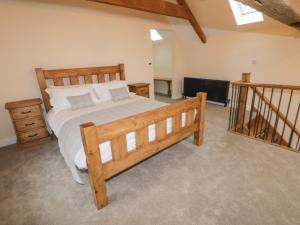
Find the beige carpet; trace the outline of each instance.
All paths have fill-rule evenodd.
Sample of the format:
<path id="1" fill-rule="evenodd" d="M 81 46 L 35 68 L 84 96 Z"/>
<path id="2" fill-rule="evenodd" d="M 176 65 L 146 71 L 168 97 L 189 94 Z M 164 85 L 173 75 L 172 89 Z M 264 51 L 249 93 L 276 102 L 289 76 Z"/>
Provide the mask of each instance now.
<path id="1" fill-rule="evenodd" d="M 228 112 L 224 107 L 208 105 L 205 144 L 199 148 L 192 145 L 189 139 L 178 144 L 116 177 L 108 181 L 109 206 L 99 211 L 95 209 L 89 187 L 75 184 L 61 156 L 56 142 L 33 148 L 29 151 L 19 152 L 12 146 L 0 149 L 0 225 L 17 225 L 21 224 L 32 225 L 132 225 L 161 225 L 191 224 L 218 225 L 294 225 L 300 224 L 300 155 L 279 149 L 278 148 L 231 134 L 226 131 L 226 124 Z"/>

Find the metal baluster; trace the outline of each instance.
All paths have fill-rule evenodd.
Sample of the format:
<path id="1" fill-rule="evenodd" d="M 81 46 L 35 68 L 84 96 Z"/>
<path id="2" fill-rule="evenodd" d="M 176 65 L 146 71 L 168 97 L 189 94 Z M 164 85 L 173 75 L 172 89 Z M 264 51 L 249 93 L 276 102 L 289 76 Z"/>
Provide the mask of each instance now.
<path id="1" fill-rule="evenodd" d="M 235 126 L 236 122 L 236 109 L 237 95 L 237 89 L 238 85 L 235 85 L 234 88 L 234 99 L 233 103 L 234 101 L 233 108 L 233 121 L 232 121 L 233 123 L 232 130 Z"/>
<path id="2" fill-rule="evenodd" d="M 245 115 L 247 110 L 247 106 L 248 96 L 249 87 L 247 85 L 247 92 L 246 90 L 247 93 L 245 101 L 245 107 L 243 115 L 243 120 L 242 125 L 241 134 L 243 134 L 244 126 L 245 119 Z"/>
<path id="3" fill-rule="evenodd" d="M 265 127 L 266 125 L 266 120 L 265 116 L 267 105 L 266 101 L 264 101 L 264 105 L 263 120 L 261 124 L 260 131 L 260 133 L 263 129 L 263 125 L 265 121 Z M 263 131 L 263 136 L 265 134 Z M 264 136 L 263 139 L 264 141 Z"/>
<path id="4" fill-rule="evenodd" d="M 232 127 L 232 122 L 233 114 L 232 116 L 233 108 L 233 103 L 234 89 L 234 84 L 232 84 L 232 91 L 231 96 L 230 109 L 229 124 L 229 129 L 228 127 L 229 131 Z"/>
<path id="5" fill-rule="evenodd" d="M 293 95 L 293 91 L 294 91 L 292 88 L 290 95 L 290 97 L 287 110 L 286 117 L 284 123 L 282 134 L 280 140 L 280 145 L 282 144 L 283 136 L 285 132 L 286 125 L 289 113 L 291 103 Z"/>
<path id="6" fill-rule="evenodd" d="M 265 88 L 263 88 L 262 98 L 261 96 L 260 100 L 260 104 L 258 106 L 258 112 L 257 116 L 258 114 L 257 120 L 258 118 L 258 123 L 256 124 L 255 131 L 255 137 L 256 137 L 258 132 L 259 126 L 261 119 L 261 112 L 264 99 L 265 92 Z"/>
<path id="7" fill-rule="evenodd" d="M 236 104 L 236 109 L 235 124 L 235 132 L 237 131 L 237 127 L 238 117 L 239 108 L 240 104 L 239 105 L 240 97 L 240 86 L 237 87 L 237 91 L 236 95 L 237 93 L 236 102 L 237 106 Z"/>
<path id="8" fill-rule="evenodd" d="M 259 115 L 259 107 L 261 103 L 262 99 L 263 98 L 259 97 L 257 108 L 256 107 L 257 112 L 254 126 L 254 132 L 253 133 L 255 138 L 256 138 L 257 130 L 257 126 Z"/>
<path id="9" fill-rule="evenodd" d="M 271 108 L 273 97 L 274 92 L 274 88 L 272 88 L 271 91 L 270 103 L 268 112 L 267 117 L 266 123 L 267 121 L 268 123 L 265 128 L 264 134 L 264 138 L 263 138 L 265 141 L 268 136 L 269 131 L 270 127 L 270 125 L 272 117 L 272 112 Z M 269 121 L 269 117 L 270 115 L 270 119 Z"/>
<path id="10" fill-rule="evenodd" d="M 254 87 L 252 99 L 251 109 L 250 111 L 250 115 L 248 129 L 248 136 L 250 136 L 251 126 L 252 119 L 254 106 L 255 100 L 256 87 Z"/>
<path id="11" fill-rule="evenodd" d="M 299 102 L 297 111 L 294 124 L 290 137 L 288 147 L 291 147 L 293 136 L 295 131 L 296 125 L 298 121 L 298 119 L 300 108 L 300 102 Z M 296 147 L 297 149 L 297 146 Z"/>
<path id="12" fill-rule="evenodd" d="M 279 118 L 279 113 L 282 99 L 283 91 L 283 89 L 281 89 L 280 97 L 278 107 L 278 109 L 276 113 L 276 118 L 274 126 L 274 130 L 273 130 L 271 142 L 273 143 L 274 141 L 275 135 L 277 131 L 277 129 Z"/>

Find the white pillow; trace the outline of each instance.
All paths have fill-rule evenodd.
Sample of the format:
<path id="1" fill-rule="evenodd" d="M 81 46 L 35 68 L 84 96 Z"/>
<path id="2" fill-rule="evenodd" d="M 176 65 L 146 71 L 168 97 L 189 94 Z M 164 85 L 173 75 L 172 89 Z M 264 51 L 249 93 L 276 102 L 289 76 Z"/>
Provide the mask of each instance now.
<path id="1" fill-rule="evenodd" d="M 94 87 L 95 94 L 98 100 L 98 102 L 108 101 L 112 100 L 112 95 L 111 97 L 110 90 L 112 89 L 116 89 L 125 87 L 129 95 L 129 91 L 128 86 L 126 81 L 112 81 L 110 82 L 93 84 L 93 89 Z"/>
<path id="2" fill-rule="evenodd" d="M 130 98 L 130 95 L 128 91 L 125 87 L 121 87 L 123 88 L 110 89 L 109 91 L 111 95 L 113 101 L 118 101 Z"/>
<path id="3" fill-rule="evenodd" d="M 50 98 L 50 103 L 53 107 L 55 111 L 58 111 L 71 108 L 71 106 L 68 100 L 67 101 L 67 97 L 72 96 L 77 96 L 86 94 L 90 93 L 94 102 L 97 102 L 97 98 L 95 97 L 93 89 L 93 85 L 89 84 L 91 85 L 84 85 L 64 86 L 52 86 L 47 88 L 46 91 L 49 94 Z"/>
<path id="4" fill-rule="evenodd" d="M 91 93 L 87 93 L 87 94 L 76 96 L 68 96 L 67 99 L 69 102 L 71 106 L 71 110 L 75 110 L 84 108 L 91 107 L 95 106 L 95 104 L 92 98 Z"/>

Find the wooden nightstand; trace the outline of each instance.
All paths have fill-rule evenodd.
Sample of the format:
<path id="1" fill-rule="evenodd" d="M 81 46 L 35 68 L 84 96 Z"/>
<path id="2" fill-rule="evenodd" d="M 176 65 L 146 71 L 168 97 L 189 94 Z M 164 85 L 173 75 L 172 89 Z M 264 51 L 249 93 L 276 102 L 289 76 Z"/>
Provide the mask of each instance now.
<path id="1" fill-rule="evenodd" d="M 12 121 L 13 122 L 17 138 L 17 148 L 21 149 L 24 148 L 51 141 L 51 137 L 47 130 L 45 120 L 43 115 L 41 106 L 42 102 L 41 99 L 32 99 L 26 100 L 6 103 L 5 108 L 9 110 Z"/>
<path id="2" fill-rule="evenodd" d="M 134 83 L 136 84 L 132 84 L 128 85 L 129 87 L 130 92 L 133 92 L 137 94 L 138 95 L 149 98 L 150 96 L 149 92 L 149 88 L 150 84 L 148 83 Z"/>

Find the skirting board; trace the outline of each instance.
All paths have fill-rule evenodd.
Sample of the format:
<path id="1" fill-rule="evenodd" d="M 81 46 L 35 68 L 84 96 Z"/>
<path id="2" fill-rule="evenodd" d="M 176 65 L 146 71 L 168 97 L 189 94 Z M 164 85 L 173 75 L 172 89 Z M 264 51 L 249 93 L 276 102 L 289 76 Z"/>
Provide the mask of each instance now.
<path id="1" fill-rule="evenodd" d="M 0 139 L 0 148 L 6 146 L 14 144 L 16 144 L 16 136 L 10 136 L 12 137 L 4 138 L 5 139 Z"/>
<path id="2" fill-rule="evenodd" d="M 172 95 L 172 99 L 174 100 L 178 100 L 183 98 L 183 96 L 181 95 Z"/>
<path id="3" fill-rule="evenodd" d="M 224 103 L 221 103 L 207 100 L 208 103 L 216 105 L 223 106 L 224 108 Z"/>

